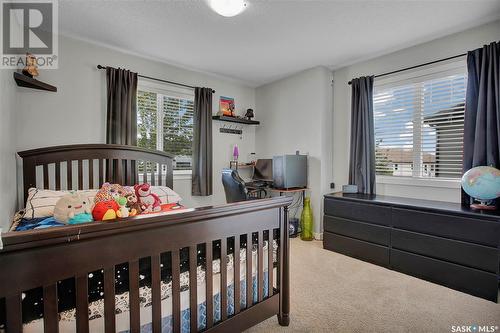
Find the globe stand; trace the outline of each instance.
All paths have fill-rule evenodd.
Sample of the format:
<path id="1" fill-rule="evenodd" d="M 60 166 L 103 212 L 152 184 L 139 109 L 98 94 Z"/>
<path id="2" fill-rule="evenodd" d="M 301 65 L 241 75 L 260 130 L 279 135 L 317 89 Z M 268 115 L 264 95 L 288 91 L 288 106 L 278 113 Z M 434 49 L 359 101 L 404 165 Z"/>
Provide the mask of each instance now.
<path id="1" fill-rule="evenodd" d="M 494 201 L 487 201 L 479 200 L 479 203 L 474 203 L 470 205 L 471 208 L 475 210 L 496 210 L 496 206 L 494 205 Z"/>

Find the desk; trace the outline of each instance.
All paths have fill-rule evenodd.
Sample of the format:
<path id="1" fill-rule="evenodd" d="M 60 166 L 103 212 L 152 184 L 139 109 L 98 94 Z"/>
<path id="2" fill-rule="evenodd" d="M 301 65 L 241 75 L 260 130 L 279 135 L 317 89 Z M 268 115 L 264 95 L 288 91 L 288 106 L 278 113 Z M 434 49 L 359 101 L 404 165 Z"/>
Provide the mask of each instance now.
<path id="1" fill-rule="evenodd" d="M 281 197 L 283 193 L 286 194 L 290 193 L 293 194 L 300 192 L 302 192 L 302 198 L 304 203 L 304 201 L 306 193 L 306 191 L 310 189 L 306 188 L 295 188 L 285 189 L 281 189 L 270 187 L 269 186 L 268 190 L 272 192 L 278 192 Z"/>

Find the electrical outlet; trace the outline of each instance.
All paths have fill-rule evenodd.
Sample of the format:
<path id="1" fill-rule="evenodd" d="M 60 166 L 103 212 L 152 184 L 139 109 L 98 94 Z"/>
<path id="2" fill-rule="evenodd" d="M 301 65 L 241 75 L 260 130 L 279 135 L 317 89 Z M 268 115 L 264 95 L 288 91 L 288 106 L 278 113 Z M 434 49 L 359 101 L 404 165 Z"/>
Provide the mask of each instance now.
<path id="1" fill-rule="evenodd" d="M 335 188 L 335 183 L 331 182 L 333 183 L 330 183 L 330 188 L 333 189 Z"/>

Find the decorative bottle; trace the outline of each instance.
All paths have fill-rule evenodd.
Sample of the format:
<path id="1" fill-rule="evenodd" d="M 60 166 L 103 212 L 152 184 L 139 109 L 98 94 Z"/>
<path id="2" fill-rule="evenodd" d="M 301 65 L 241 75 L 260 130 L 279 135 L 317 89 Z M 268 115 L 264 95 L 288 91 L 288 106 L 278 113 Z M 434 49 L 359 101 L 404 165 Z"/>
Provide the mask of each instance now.
<path id="1" fill-rule="evenodd" d="M 301 231 L 300 238 L 305 241 L 309 241 L 313 240 L 313 216 L 309 197 L 308 197 L 304 199 L 303 211 L 302 209 L 302 211 L 300 224 L 301 226 Z"/>

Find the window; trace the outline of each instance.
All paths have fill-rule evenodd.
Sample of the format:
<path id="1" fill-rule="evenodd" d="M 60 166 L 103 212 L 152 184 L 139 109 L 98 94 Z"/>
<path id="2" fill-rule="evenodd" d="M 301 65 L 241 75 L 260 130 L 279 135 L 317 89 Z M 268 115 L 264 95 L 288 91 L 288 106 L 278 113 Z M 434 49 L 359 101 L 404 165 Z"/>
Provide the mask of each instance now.
<path id="1" fill-rule="evenodd" d="M 467 78 L 465 64 L 460 62 L 426 70 L 385 81 L 379 80 L 375 83 L 373 100 L 374 104 L 374 113 L 376 164 L 376 175 L 424 178 L 460 178 L 462 169 L 463 149 L 464 110 Z"/>
<path id="2" fill-rule="evenodd" d="M 192 162 L 193 118 L 193 112 L 194 98 L 191 92 L 172 90 L 176 88 L 170 88 L 160 87 L 150 84 L 140 83 L 137 94 L 137 108 L 138 146 L 143 148 L 160 150 L 170 154 L 175 157 L 174 162 L 174 170 L 191 170 Z"/>

